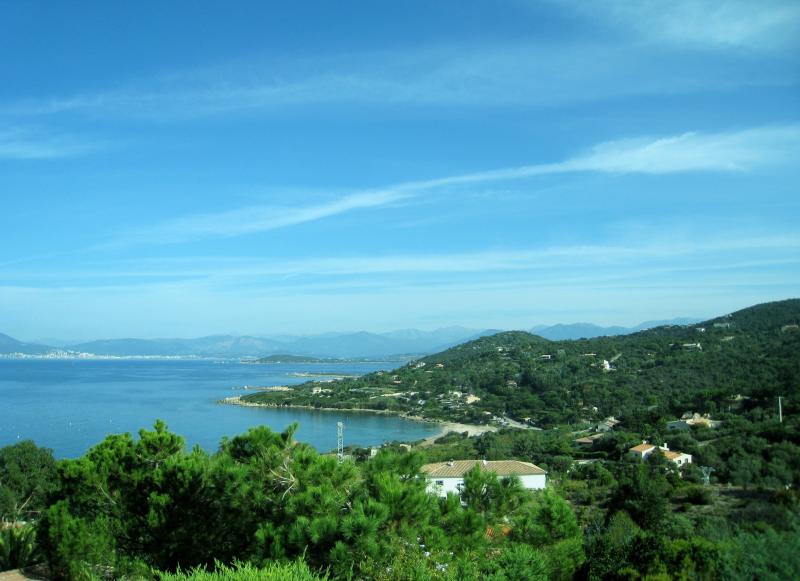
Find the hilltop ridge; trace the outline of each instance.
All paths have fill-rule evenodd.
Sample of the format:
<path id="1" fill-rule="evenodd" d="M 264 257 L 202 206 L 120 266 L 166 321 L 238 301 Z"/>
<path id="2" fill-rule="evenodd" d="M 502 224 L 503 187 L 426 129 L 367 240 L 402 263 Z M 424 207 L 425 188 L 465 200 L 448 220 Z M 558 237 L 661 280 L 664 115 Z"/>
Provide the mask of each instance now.
<path id="1" fill-rule="evenodd" d="M 800 331 L 800 298 L 754 306 L 697 324 L 663 326 L 621 336 L 555 342 L 523 331 L 504 332 L 470 341 L 410 363 L 391 372 L 377 372 L 355 379 L 323 384 L 313 381 L 281 394 L 252 394 L 243 399 L 251 403 L 385 410 L 431 418 L 476 423 L 507 419 L 541 425 L 587 420 L 661 407 L 675 412 L 691 409 L 714 411 L 727 399 L 738 394 L 759 398 L 796 393 L 800 388 Z"/>
<path id="2" fill-rule="evenodd" d="M 380 333 L 364 331 L 348 332 L 332 332 L 313 335 L 291 335 L 259 336 L 220 334 L 194 338 L 111 338 L 79 342 L 59 341 L 57 347 L 49 344 L 28 343 L 0 334 L 0 354 L 44 355 L 49 353 L 64 354 L 88 354 L 104 357 L 159 357 L 260 358 L 275 355 L 285 355 L 323 359 L 352 359 L 405 358 L 438 352 L 463 342 L 501 332 L 497 329 L 474 329 L 455 326 L 426 331 L 417 329 L 403 329 Z M 550 339 L 572 339 L 624 334 L 655 326 L 658 321 L 650 321 L 630 328 L 618 326 L 604 327 L 588 323 L 560 324 L 534 327 L 531 331 Z M 684 317 L 673 321 L 692 321 Z"/>

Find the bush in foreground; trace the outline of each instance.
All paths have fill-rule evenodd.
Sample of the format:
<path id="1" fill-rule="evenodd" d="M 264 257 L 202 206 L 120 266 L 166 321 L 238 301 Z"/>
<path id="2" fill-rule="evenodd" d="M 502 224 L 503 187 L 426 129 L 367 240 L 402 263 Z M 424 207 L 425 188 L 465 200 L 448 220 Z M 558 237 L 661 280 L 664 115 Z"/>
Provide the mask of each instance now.
<path id="1" fill-rule="evenodd" d="M 219 563 L 214 571 L 208 571 L 198 568 L 187 572 L 181 571 L 174 573 L 158 573 L 157 578 L 161 581 L 324 581 L 328 579 L 328 575 L 320 576 L 313 573 L 304 562 L 300 561 L 287 564 L 280 564 L 272 563 L 263 568 L 259 568 L 249 563 L 238 563 L 234 566 L 228 567 Z"/>

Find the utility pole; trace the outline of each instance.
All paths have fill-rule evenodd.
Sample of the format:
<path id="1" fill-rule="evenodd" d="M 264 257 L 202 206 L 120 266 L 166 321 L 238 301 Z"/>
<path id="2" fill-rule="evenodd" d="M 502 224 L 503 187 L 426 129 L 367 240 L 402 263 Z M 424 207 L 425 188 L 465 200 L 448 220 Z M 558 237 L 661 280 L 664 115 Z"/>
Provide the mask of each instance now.
<path id="1" fill-rule="evenodd" d="M 779 419 L 779 423 L 782 423 L 782 396 L 778 396 L 778 403 Z"/>
<path id="2" fill-rule="evenodd" d="M 340 464 L 344 459 L 344 424 L 340 420 L 337 424 L 337 460 Z"/>

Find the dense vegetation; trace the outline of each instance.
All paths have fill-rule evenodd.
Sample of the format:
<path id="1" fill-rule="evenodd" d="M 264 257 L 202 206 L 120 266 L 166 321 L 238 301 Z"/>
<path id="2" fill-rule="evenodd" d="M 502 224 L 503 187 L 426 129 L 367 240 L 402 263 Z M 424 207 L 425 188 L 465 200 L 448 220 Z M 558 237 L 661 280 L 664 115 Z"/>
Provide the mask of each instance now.
<path id="1" fill-rule="evenodd" d="M 567 429 L 543 431 L 509 429 L 472 438 L 452 433 L 422 451 L 404 452 L 390 445 L 372 459 L 339 461 L 293 440 L 294 426 L 279 435 L 261 426 L 222 443 L 216 454 L 185 449 L 183 440 L 160 423 L 134 438 L 127 434 L 110 436 L 79 459 L 37 463 L 35 471 L 19 470 L 20 463 L 8 464 L 17 491 L 46 490 L 26 504 L 28 525 L 5 527 L 0 536 L 0 569 L 45 560 L 54 579 L 160 578 L 169 581 L 184 579 L 433 579 L 659 579 L 786 579 L 800 576 L 800 496 L 794 490 L 800 476 L 797 420 L 792 416 L 783 423 L 742 421 L 748 428 L 746 436 L 727 435 L 700 447 L 702 432 L 670 433 L 657 425 L 644 432 L 613 432 L 603 439 L 598 450 L 582 450 Z M 423 462 L 452 458 L 530 459 L 549 470 L 549 489 L 537 492 L 524 491 L 516 479 L 502 480 L 478 470 L 468 473 L 462 498 L 429 496 L 419 470 Z M 712 462 L 732 454 L 754 464 L 765 454 L 787 453 L 787 465 L 777 471 L 750 471 L 746 480 L 722 459 L 709 487 L 703 485 L 696 465 L 678 469 L 658 454 L 643 464 L 626 456 L 625 447 L 643 435 L 663 438 L 673 447 L 697 448 L 699 462 Z M 1 457 L 52 456 L 25 442 L 2 450 Z M 4 508 L 4 523 L 19 519 L 18 503 Z M 786 469 L 791 486 L 778 485 Z M 752 446 L 752 439 L 764 439 L 762 446 Z"/>
<path id="2" fill-rule="evenodd" d="M 419 474 L 422 456 L 385 451 L 367 463 L 337 462 L 335 457 L 320 455 L 309 446 L 293 441 L 294 426 L 280 435 L 262 427 L 224 442 L 213 456 L 197 449 L 186 452 L 183 440 L 158 422 L 153 430 L 142 430 L 137 440 L 127 434 L 110 436 L 79 459 L 60 461 L 51 495 L 37 507 L 41 512 L 36 524 L 37 539 L 55 579 L 150 577 L 157 571 L 214 567 L 217 562 L 247 561 L 261 568 L 300 560 L 318 574 L 337 579 L 429 578 L 434 579 L 539 579 L 554 571 L 570 576 L 582 562 L 581 532 L 569 505 L 552 491 L 536 495 L 521 488 L 518 480 L 499 481 L 495 475 L 476 470 L 467 476 L 463 505 L 456 496 L 442 501 L 426 492 L 426 481 Z M 304 569 L 298 565 L 295 574 L 303 579 Z"/>
<path id="3" fill-rule="evenodd" d="M 279 435 L 262 426 L 223 442 L 215 453 L 186 449 L 183 440 L 159 422 L 152 430 L 110 436 L 79 458 L 55 462 L 50 451 L 25 441 L 0 450 L 0 570 L 45 561 L 53 579 L 273 580 L 362 579 L 412 580 L 623 579 L 800 579 L 800 418 L 798 410 L 797 300 L 752 308 L 699 326 L 659 329 L 627 337 L 555 344 L 519 332 L 481 339 L 388 374 L 311 387 L 363 389 L 377 381 L 417 381 L 416 389 L 450 391 L 462 386 L 481 401 L 425 409 L 458 418 L 489 415 L 523 418 L 526 397 L 542 402 L 536 421 L 553 426 L 546 430 L 506 428 L 473 438 L 451 432 L 429 447 L 385 446 L 377 456 L 356 448 L 344 463 L 293 440 L 294 425 Z M 427 493 L 421 464 L 453 458 L 517 459 L 534 462 L 548 471 L 548 489 L 535 492 L 523 490 L 518 481 L 475 470 L 467 475 L 462 496 L 440 499 Z M 627 449 L 644 439 L 692 454 L 694 463 L 678 468 L 657 451 L 644 463 L 631 457 Z M 666 422 L 685 409 L 713 413 L 722 425 L 670 431 Z M 596 418 L 613 412 L 624 421 L 588 444 L 578 438 L 592 433 Z M 582 362 L 590 348 L 617 369 L 606 372 Z M 773 397 L 786 396 L 780 422 Z M 683 344 L 701 335 L 702 351 Z M 700 466 L 714 468 L 706 485 Z M 361 403 L 373 401 L 367 391 L 357 392 Z M 550 350 L 551 359 L 542 359 L 535 347 Z"/>
<path id="4" fill-rule="evenodd" d="M 304 562 L 294 562 L 289 564 L 272 563 L 264 568 L 258 568 L 249 563 L 241 563 L 230 567 L 220 563 L 214 570 L 208 570 L 198 567 L 188 572 L 168 573 L 163 572 L 159 575 L 160 581 L 185 581 L 189 580 L 196 581 L 325 581 L 330 578 L 326 575 L 319 576 L 312 572 Z"/>
<path id="5" fill-rule="evenodd" d="M 332 382 L 309 382 L 289 392 L 250 394 L 244 400 L 274 405 L 308 405 L 317 407 L 392 410 L 426 417 L 473 423 L 485 423 L 505 418 L 530 422 L 543 427 L 594 420 L 608 416 L 646 416 L 647 412 L 678 415 L 687 410 L 716 414 L 727 412 L 737 394 L 750 398 L 749 407 L 761 407 L 778 395 L 791 396 L 800 392 L 800 300 L 794 299 L 750 308 L 696 325 L 659 327 L 630 335 L 571 341 L 550 341 L 522 332 L 508 332 L 482 338 L 408 364 L 392 372 L 376 372 L 359 378 Z"/>
<path id="6" fill-rule="evenodd" d="M 800 483 L 800 418 L 757 420 L 764 410 L 755 409 L 744 413 L 735 426 L 722 427 L 713 433 L 705 429 L 676 432 L 666 429 L 664 422 L 648 424 L 640 431 L 614 430 L 589 449 L 574 442 L 578 435 L 567 429 L 541 431 L 508 429 L 471 438 L 451 432 L 425 452 L 430 460 L 439 461 L 449 458 L 515 458 L 534 462 L 549 471 L 549 483 L 569 501 L 584 532 L 584 551 L 587 559 L 577 577 L 599 579 L 636 578 L 640 575 L 662 573 L 678 578 L 787 579 L 800 577 L 800 496 L 796 491 Z M 694 463 L 680 469 L 657 454 L 643 464 L 629 457 L 626 450 L 644 438 L 668 444 L 669 448 L 692 452 Z M 710 485 L 704 485 L 700 466 L 713 467 Z M 711 569 L 698 571 L 697 558 Z"/>

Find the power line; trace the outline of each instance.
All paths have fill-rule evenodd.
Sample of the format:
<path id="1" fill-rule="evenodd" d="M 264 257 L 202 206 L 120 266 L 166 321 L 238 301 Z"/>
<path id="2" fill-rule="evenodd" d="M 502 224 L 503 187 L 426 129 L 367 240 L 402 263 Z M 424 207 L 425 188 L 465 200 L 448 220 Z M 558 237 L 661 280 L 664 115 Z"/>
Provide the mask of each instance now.
<path id="1" fill-rule="evenodd" d="M 340 464 L 344 458 L 344 424 L 340 420 L 337 424 L 337 460 Z"/>
<path id="2" fill-rule="evenodd" d="M 710 473 L 716 470 L 712 467 L 705 466 L 701 466 L 700 469 L 703 473 L 704 485 L 707 486 L 710 484 Z"/>

